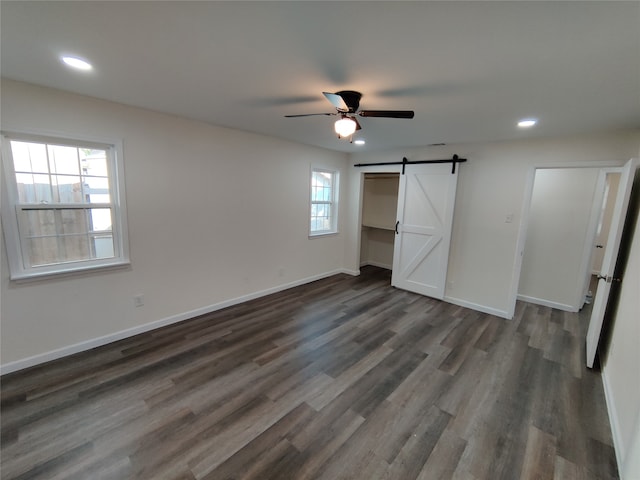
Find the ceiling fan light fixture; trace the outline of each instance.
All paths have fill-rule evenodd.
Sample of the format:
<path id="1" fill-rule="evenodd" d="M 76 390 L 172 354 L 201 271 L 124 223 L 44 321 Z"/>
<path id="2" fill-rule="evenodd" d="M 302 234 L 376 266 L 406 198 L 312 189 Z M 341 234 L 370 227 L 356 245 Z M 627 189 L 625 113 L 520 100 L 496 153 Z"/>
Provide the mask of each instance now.
<path id="1" fill-rule="evenodd" d="M 348 117 L 343 117 L 335 122 L 335 130 L 337 134 L 341 137 L 348 137 L 352 135 L 356 130 L 357 126 L 356 122 L 352 119 Z"/>

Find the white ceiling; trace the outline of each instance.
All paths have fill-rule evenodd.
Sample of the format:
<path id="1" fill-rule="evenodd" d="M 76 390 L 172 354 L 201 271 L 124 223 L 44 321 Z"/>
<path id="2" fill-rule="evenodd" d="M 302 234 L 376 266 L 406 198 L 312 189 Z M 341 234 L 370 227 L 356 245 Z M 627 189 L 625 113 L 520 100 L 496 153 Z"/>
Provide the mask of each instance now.
<path id="1" fill-rule="evenodd" d="M 346 152 L 451 143 L 486 141 L 538 136 L 551 136 L 640 127 L 640 2 L 557 2 L 398 2 L 306 2 L 187 2 L 19 2 L 1 1 L 1 73 L 5 77 L 174 114 L 212 123 Z M 414 120 L 360 118 L 365 146 L 355 146 L 333 134 L 333 117 L 283 118 L 285 114 L 335 112 L 321 93 L 346 89 L 362 91 L 362 109 L 414 109 Z M 91 61 L 95 70 L 85 74 L 72 71 L 58 60 L 61 54 L 75 54 Z M 524 117 L 537 117 L 540 123 L 532 130 L 518 130 L 515 122 Z"/>

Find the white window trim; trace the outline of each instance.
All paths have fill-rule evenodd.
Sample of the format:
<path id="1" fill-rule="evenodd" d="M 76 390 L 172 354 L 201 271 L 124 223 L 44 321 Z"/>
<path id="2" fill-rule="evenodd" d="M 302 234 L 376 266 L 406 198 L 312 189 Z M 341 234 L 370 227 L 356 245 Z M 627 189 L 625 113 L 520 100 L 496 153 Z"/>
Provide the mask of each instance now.
<path id="1" fill-rule="evenodd" d="M 87 139 L 73 135 L 53 134 L 54 135 L 12 130 L 2 132 L 2 182 L 3 188 L 1 209 L 3 230 L 11 280 L 18 281 L 68 274 L 88 272 L 100 269 L 120 267 L 130 265 L 124 179 L 123 146 L 121 140 L 91 138 Z M 112 230 L 115 257 L 89 260 L 73 261 L 43 266 L 25 267 L 24 248 L 20 234 L 17 209 L 24 208 L 19 206 L 17 188 L 10 144 L 10 140 L 17 140 L 37 142 L 48 142 L 62 145 L 95 147 L 106 150 L 110 153 L 108 162 L 109 176 L 112 185 L 113 199 L 109 206 L 113 211 L 113 220 Z M 105 205 L 96 203 L 97 208 Z M 26 208 L 31 209 L 38 207 L 32 206 Z M 72 208 L 79 208 L 77 204 Z"/>
<path id="2" fill-rule="evenodd" d="M 315 165 L 312 164 L 309 175 L 309 196 L 308 194 L 309 203 L 307 211 L 308 213 L 309 238 L 315 238 L 330 235 L 334 235 L 338 233 L 338 220 L 340 173 L 337 169 L 333 168 Z M 326 203 L 332 203 L 332 208 L 331 229 L 327 230 L 317 231 L 311 231 L 311 208 L 314 203 L 325 203 L 323 202 L 312 202 L 312 189 L 311 180 L 314 172 L 323 172 L 333 174 L 332 196 L 332 200 Z"/>

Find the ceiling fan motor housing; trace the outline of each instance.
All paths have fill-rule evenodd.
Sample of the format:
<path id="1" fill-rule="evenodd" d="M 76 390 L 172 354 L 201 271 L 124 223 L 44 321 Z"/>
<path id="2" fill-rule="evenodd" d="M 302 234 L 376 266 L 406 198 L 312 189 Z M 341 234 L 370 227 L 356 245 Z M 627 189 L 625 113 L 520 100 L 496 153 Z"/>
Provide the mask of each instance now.
<path id="1" fill-rule="evenodd" d="M 349 113 L 354 113 L 358 110 L 360 101 L 362 94 L 356 91 L 345 90 L 345 91 L 336 92 L 336 95 L 338 95 L 342 98 L 349 109 Z"/>

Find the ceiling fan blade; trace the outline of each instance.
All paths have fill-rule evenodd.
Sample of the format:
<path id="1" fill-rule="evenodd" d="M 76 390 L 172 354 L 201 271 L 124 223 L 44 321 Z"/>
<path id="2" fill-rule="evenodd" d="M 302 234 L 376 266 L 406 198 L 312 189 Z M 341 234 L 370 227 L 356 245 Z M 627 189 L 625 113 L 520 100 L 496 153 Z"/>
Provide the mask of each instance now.
<path id="1" fill-rule="evenodd" d="M 335 113 L 314 113 L 310 114 L 302 114 L 286 115 L 283 117 L 290 118 L 300 117 L 317 116 L 333 116 L 338 115 Z"/>
<path id="2" fill-rule="evenodd" d="M 414 118 L 414 111 L 410 111 L 382 110 L 365 110 L 358 112 L 358 115 L 362 117 L 368 117 L 391 118 L 404 118 L 409 119 Z"/>
<path id="3" fill-rule="evenodd" d="M 323 94 L 332 105 L 341 112 L 345 112 L 349 111 L 349 108 L 341 96 L 335 93 L 323 92 Z"/>

